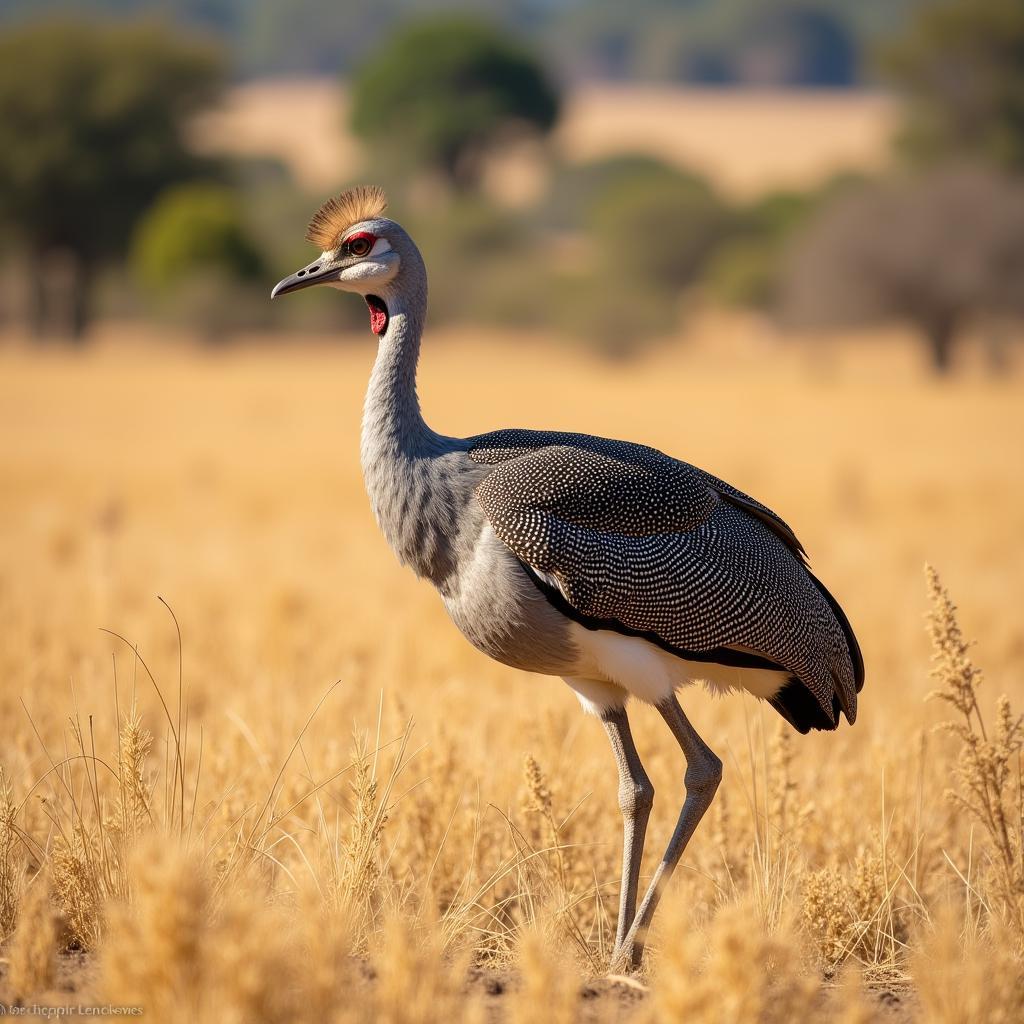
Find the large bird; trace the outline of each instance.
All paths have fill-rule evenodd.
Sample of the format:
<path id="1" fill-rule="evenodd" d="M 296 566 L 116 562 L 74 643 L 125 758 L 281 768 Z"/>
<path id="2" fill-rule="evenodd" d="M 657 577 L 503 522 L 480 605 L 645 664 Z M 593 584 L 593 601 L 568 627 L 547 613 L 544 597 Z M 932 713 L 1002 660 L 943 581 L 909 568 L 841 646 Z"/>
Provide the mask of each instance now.
<path id="1" fill-rule="evenodd" d="M 402 226 L 383 216 L 387 200 L 379 188 L 359 187 L 328 200 L 313 217 L 306 237 L 322 251 L 313 262 L 274 286 L 272 297 L 323 284 L 364 296 L 379 346 L 365 401 L 360 460 L 377 524 L 400 560 L 435 585 L 454 623 L 474 646 L 505 665 L 563 678 L 607 731 L 616 760 L 624 828 L 622 881 L 613 968 L 637 967 L 642 956 L 644 936 L 667 881 L 722 780 L 722 763 L 694 729 L 676 699 L 678 688 L 701 679 L 724 691 L 745 690 L 768 703 L 799 732 L 836 729 L 842 714 L 853 724 L 865 670 L 856 638 L 838 603 L 808 568 L 803 548 L 788 525 L 769 508 L 716 477 L 649 447 L 580 433 L 503 429 L 463 439 L 438 434 L 424 423 L 416 395 L 416 371 L 427 304 L 427 274 L 419 250 Z M 639 870 L 654 791 L 634 745 L 625 708 L 630 695 L 656 706 L 683 751 L 685 798 L 669 845 L 637 909 Z"/>

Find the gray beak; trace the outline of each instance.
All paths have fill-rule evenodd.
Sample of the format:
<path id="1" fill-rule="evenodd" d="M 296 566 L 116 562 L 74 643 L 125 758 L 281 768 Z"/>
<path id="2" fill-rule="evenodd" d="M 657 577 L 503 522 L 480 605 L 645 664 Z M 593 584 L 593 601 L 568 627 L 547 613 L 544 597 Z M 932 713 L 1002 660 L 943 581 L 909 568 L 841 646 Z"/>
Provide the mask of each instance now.
<path id="1" fill-rule="evenodd" d="M 310 265 L 283 279 L 276 284 L 271 292 L 271 300 L 278 296 L 316 285 L 330 279 L 340 269 L 335 265 L 329 265 L 325 257 L 321 257 Z"/>

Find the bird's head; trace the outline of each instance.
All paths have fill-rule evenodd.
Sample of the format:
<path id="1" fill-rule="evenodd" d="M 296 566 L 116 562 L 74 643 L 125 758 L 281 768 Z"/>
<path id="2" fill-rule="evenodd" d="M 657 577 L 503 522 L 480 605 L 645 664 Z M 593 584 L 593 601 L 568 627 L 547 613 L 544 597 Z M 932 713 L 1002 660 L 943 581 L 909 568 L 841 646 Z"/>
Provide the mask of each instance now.
<path id="1" fill-rule="evenodd" d="M 277 283 L 271 293 L 271 298 L 316 285 L 325 285 L 363 295 L 370 310 L 370 326 L 375 334 L 383 335 L 387 329 L 393 303 L 403 283 L 416 289 L 426 287 L 420 254 L 406 232 L 395 222 L 382 216 L 388 202 L 384 193 L 378 186 L 358 186 L 326 201 L 312 218 L 305 238 L 322 250 L 321 254 L 308 265 Z"/>

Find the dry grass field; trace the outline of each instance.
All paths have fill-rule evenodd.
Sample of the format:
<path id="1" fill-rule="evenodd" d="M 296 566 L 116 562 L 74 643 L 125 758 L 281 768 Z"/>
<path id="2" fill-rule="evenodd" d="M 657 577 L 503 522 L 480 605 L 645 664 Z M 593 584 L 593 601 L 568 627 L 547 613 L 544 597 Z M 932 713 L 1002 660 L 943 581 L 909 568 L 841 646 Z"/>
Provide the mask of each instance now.
<path id="1" fill-rule="evenodd" d="M 452 434 L 510 425 L 581 429 L 648 442 L 712 470 L 770 504 L 795 525 L 816 569 L 844 604 L 862 640 L 868 673 L 857 726 L 802 738 L 748 697 L 712 698 L 696 687 L 681 695 L 689 715 L 726 764 L 720 796 L 687 852 L 653 930 L 648 968 L 638 979 L 605 978 L 617 895 L 620 831 L 614 768 L 604 735 L 561 682 L 489 663 L 457 635 L 432 591 L 397 565 L 372 523 L 357 460 L 361 396 L 374 351 L 371 336 L 246 343 L 213 351 L 127 327 L 105 327 L 89 352 L 32 351 L 9 336 L 0 351 L 0 935 L 5 936 L 0 1003 L 142 1006 L 148 1021 L 329 1021 L 1015 1021 L 1024 991 L 1018 713 L 1024 708 L 1024 378 L 990 379 L 973 366 L 948 383 L 923 378 L 917 351 L 896 335 L 817 351 L 783 343 L 744 320 L 708 318 L 687 339 L 624 366 L 601 363 L 547 338 L 440 332 L 427 338 L 419 384 L 429 423 Z M 635 735 L 657 791 L 644 874 L 659 856 L 681 802 L 682 757 L 651 709 L 634 709 Z M 930 661 L 924 561 L 937 566 L 974 648 L 965 656 L 947 609 L 932 621 L 942 659 Z M 968 657 L 984 674 L 976 710 Z M 933 729 L 943 719 L 970 723 L 959 735 Z M 938 686 L 968 712 L 926 696 Z"/>
<path id="2" fill-rule="evenodd" d="M 705 174 L 730 195 L 749 198 L 769 189 L 809 187 L 843 170 L 873 170 L 886 164 L 897 112 L 892 100 L 880 94 L 802 91 L 777 93 L 741 90 L 702 90 L 630 85 L 589 85 L 567 94 L 561 121 L 553 141 L 553 152 L 570 161 L 590 160 L 625 152 L 645 153 Z M 249 156 L 272 155 L 284 161 L 299 182 L 313 192 L 334 190 L 340 180 L 357 176 L 363 171 L 360 144 L 345 131 L 347 97 L 333 79 L 261 79 L 232 89 L 221 109 L 204 117 L 197 126 L 197 141 L 203 149 Z M 513 200 L 530 197 L 538 187 L 539 170 L 529 149 L 519 155 L 506 154 L 490 175 L 495 190 Z"/>

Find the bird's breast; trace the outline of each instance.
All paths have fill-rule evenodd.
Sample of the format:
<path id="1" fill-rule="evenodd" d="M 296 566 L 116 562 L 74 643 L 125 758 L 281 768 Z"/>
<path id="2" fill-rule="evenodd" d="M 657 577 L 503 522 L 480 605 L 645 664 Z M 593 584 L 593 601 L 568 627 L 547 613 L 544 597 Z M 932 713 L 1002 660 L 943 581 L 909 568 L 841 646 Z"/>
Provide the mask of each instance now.
<path id="1" fill-rule="evenodd" d="M 454 623 L 473 646 L 498 662 L 527 671 L 561 676 L 576 662 L 577 654 L 570 635 L 571 622 L 546 600 L 529 578 L 516 558 L 496 536 L 489 523 L 484 520 L 474 543 L 450 588 L 442 593 L 445 605 Z"/>

